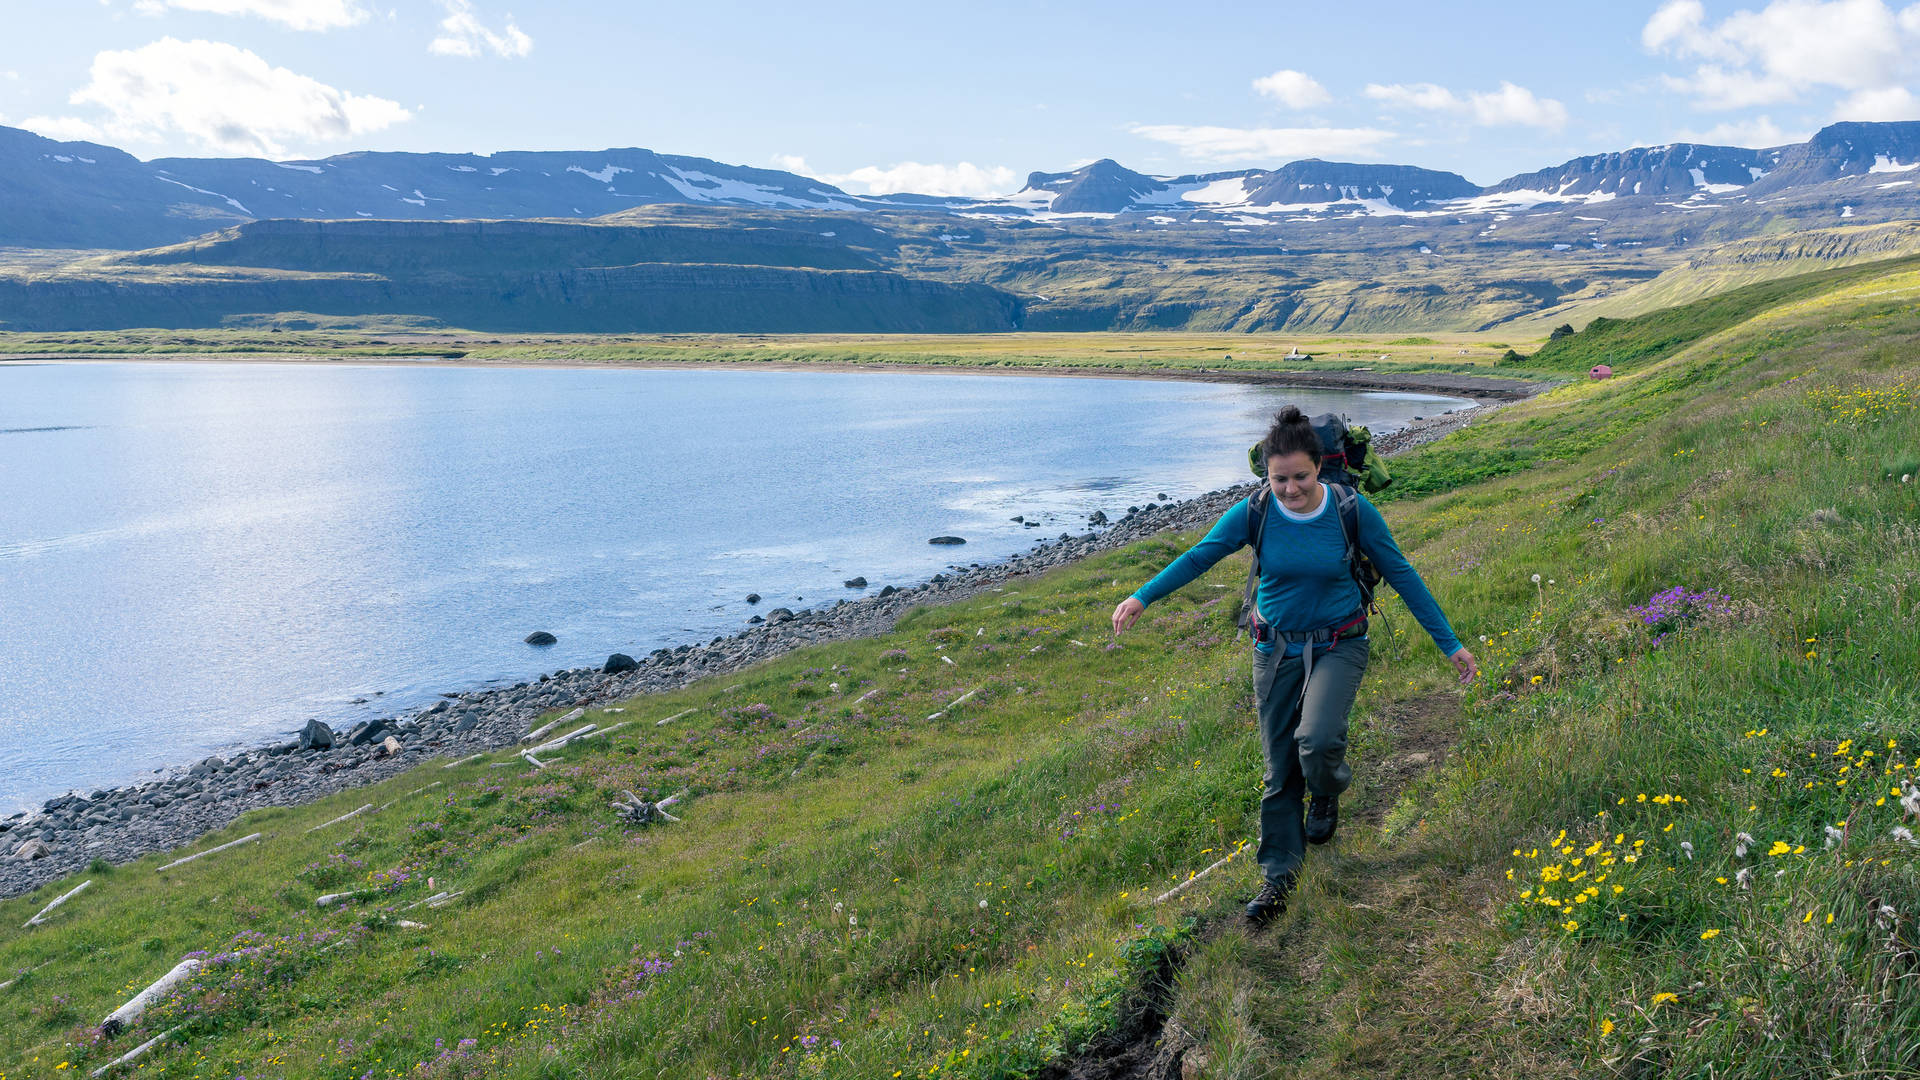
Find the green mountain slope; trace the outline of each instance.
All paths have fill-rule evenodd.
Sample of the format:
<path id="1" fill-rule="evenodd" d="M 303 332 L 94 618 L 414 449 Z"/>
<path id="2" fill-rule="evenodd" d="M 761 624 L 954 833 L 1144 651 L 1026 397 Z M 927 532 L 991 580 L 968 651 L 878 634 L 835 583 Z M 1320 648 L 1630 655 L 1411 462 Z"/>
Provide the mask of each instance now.
<path id="1" fill-rule="evenodd" d="M 158 858 L 89 872 L 95 884 L 38 928 L 17 927 L 72 881 L 0 904 L 0 971 L 25 971 L 0 993 L 0 1074 L 70 1076 L 168 1031 L 141 1069 L 159 1076 L 1033 1076 L 1058 1053 L 1158 1057 L 1180 1076 L 1896 1076 L 1912 1069 L 1920 990 L 1911 974 L 1920 904 L 1920 850 L 1894 831 L 1914 824 L 1920 613 L 1920 423 L 1911 358 L 1920 347 L 1920 269 L 1836 272 L 1823 288 L 1749 299 L 1740 319 L 1703 307 L 1662 314 L 1668 347 L 1612 381 L 1574 384 L 1508 408 L 1395 463 L 1409 492 L 1387 516 L 1487 671 L 1465 695 L 1398 602 L 1373 634 L 1376 660 L 1356 711 L 1357 780 L 1338 842 L 1315 852 L 1294 910 L 1267 932 L 1249 935 L 1232 917 L 1254 874 L 1239 856 L 1161 906 L 1150 903 L 1250 838 L 1260 769 L 1251 734 L 1246 646 L 1232 639 L 1238 558 L 1168 600 L 1118 643 L 1102 629 L 1113 602 L 1192 539 L 1170 535 L 911 617 L 886 638 L 813 648 L 743 674 L 587 717 L 631 724 L 536 771 L 509 756 L 420 772 L 307 808 L 259 813 L 205 844 L 265 830 L 266 843 L 157 874 Z M 108 1042 L 88 1028 L 192 949 L 218 956 L 182 996 Z M 677 824 L 623 832 L 605 802 L 618 791 L 690 793 Z M 382 811 L 309 832 L 347 809 L 391 801 Z M 451 888 L 448 906 L 402 908 Z"/>

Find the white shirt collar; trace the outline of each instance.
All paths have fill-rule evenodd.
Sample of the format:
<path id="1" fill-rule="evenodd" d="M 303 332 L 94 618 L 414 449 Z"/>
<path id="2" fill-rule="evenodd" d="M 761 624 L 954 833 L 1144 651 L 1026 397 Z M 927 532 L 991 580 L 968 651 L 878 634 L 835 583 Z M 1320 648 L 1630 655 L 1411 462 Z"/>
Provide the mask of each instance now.
<path id="1" fill-rule="evenodd" d="M 1302 523 L 1313 521 L 1325 513 L 1328 504 L 1331 500 L 1331 492 L 1323 481 L 1320 485 L 1322 497 L 1319 505 L 1314 511 L 1304 514 L 1299 514 L 1288 509 L 1277 497 L 1273 499 L 1274 506 L 1287 520 Z"/>

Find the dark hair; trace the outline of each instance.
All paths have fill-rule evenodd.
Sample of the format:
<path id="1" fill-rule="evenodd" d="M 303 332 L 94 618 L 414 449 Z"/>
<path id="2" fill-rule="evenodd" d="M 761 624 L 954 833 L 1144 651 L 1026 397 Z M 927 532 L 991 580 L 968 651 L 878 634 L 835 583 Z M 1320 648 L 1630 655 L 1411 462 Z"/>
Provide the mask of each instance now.
<path id="1" fill-rule="evenodd" d="M 1317 467 L 1322 461 L 1322 444 L 1311 423 L 1296 405 L 1287 405 L 1275 415 L 1273 423 L 1261 444 L 1263 460 L 1296 452 L 1304 452 Z"/>

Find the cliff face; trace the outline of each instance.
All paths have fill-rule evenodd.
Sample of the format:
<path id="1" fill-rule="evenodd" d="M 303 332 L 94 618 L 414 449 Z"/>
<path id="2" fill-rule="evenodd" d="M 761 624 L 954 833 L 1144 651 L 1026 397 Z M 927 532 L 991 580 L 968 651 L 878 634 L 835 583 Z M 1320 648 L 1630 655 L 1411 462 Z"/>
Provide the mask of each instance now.
<path id="1" fill-rule="evenodd" d="M 128 254 L 115 261 L 136 265 L 184 264 L 273 268 L 298 271 L 481 276 L 580 267 L 679 262 L 824 269 L 878 269 L 873 259 L 832 238 L 794 229 L 682 225 L 614 225 L 550 221 L 463 221 L 459 222 L 271 220 L 244 224 L 182 244 Z"/>
<path id="2" fill-rule="evenodd" d="M 1023 307 L 1015 297 L 987 286 L 949 284 L 882 272 L 685 264 L 644 264 L 619 267 L 537 272 L 490 279 L 385 279 L 362 276 L 245 276 L 188 282 L 94 278 L 0 281 L 0 325 L 10 330 L 47 330 L 214 327 L 233 316 L 288 312 L 334 315 L 415 315 L 450 325 L 485 331 L 680 332 L 982 332 L 1020 329 Z"/>
<path id="3" fill-rule="evenodd" d="M 1325 203 L 1354 200 L 1380 200 L 1405 210 L 1443 200 L 1469 197 L 1480 194 L 1481 189 L 1458 174 L 1401 165 L 1375 165 L 1307 160 L 1292 163 L 1247 181 L 1250 204 L 1259 205 Z"/>
<path id="4" fill-rule="evenodd" d="M 1508 178 L 1487 189 L 1489 193 L 1536 191 L 1559 195 L 1610 194 L 1620 196 L 1691 195 L 1702 188 L 1747 187 L 1773 169 L 1782 151 L 1678 143 L 1576 158 L 1555 167 Z"/>
<path id="5" fill-rule="evenodd" d="M 1785 148 L 1780 155 L 1778 168 L 1753 189 L 1756 194 L 1881 172 L 1896 173 L 1888 181 L 1920 177 L 1913 167 L 1920 162 L 1920 121 L 1887 123 L 1846 122 L 1833 124 L 1817 132 L 1808 142 Z"/>

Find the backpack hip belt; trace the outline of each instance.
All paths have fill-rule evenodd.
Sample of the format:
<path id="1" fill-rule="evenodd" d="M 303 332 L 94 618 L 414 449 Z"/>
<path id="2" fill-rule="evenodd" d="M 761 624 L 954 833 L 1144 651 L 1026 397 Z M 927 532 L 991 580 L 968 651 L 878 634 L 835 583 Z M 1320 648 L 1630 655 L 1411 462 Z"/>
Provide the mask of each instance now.
<path id="1" fill-rule="evenodd" d="M 1339 641 L 1346 638 L 1365 636 L 1367 628 L 1367 612 L 1365 607 L 1338 625 L 1311 631 L 1282 631 L 1273 629 L 1255 616 L 1254 625 L 1255 640 L 1290 644 L 1301 643 L 1302 678 L 1299 699 L 1303 703 L 1310 680 L 1314 664 L 1314 656 L 1320 645 L 1324 644 L 1329 652 L 1337 648 Z M 1277 658 L 1273 670 L 1276 674 L 1280 666 Z"/>

